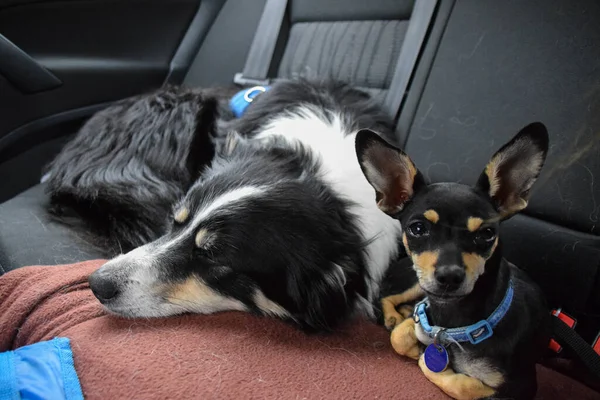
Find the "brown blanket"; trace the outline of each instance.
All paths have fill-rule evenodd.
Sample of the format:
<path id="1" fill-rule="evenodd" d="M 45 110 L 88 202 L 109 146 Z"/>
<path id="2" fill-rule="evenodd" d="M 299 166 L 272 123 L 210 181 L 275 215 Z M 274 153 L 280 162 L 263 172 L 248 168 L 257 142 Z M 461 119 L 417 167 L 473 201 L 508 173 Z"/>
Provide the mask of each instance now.
<path id="1" fill-rule="evenodd" d="M 425 379 L 414 362 L 395 355 L 389 343 L 389 335 L 383 328 L 364 321 L 357 321 L 344 330 L 332 335 L 307 336 L 283 322 L 235 312 L 207 316 L 191 315 L 155 320 L 127 320 L 105 314 L 87 286 L 87 276 L 101 265 L 103 261 L 91 261 L 78 264 L 52 267 L 28 267 L 13 271 L 0 278 L 0 352 L 58 336 L 71 338 L 75 363 L 86 399 L 184 399 L 188 398 L 243 399 L 257 398 L 282 399 L 346 399 L 353 398 L 376 399 L 448 399 L 445 395 Z M 581 399 L 600 399 L 599 394 L 564 376 L 540 366 L 538 398 L 552 400 L 564 398 Z"/>

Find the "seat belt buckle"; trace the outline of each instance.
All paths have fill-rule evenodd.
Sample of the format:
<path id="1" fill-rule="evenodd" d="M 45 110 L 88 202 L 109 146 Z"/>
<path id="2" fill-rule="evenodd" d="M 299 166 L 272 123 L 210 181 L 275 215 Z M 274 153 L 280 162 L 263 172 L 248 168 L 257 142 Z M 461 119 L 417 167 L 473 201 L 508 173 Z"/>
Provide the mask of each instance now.
<path id="1" fill-rule="evenodd" d="M 577 320 L 563 311 L 559 308 L 551 311 L 552 315 L 558 318 L 566 324 L 569 328 L 574 329 L 577 323 Z M 562 350 L 562 346 L 557 342 L 553 339 L 551 339 L 549 344 L 549 348 L 556 353 L 560 353 Z"/>
<path id="2" fill-rule="evenodd" d="M 233 80 L 235 84 L 237 84 L 243 86 L 267 86 L 271 83 L 269 79 L 262 79 L 264 80 L 245 77 L 244 78 L 243 73 L 236 73 Z"/>

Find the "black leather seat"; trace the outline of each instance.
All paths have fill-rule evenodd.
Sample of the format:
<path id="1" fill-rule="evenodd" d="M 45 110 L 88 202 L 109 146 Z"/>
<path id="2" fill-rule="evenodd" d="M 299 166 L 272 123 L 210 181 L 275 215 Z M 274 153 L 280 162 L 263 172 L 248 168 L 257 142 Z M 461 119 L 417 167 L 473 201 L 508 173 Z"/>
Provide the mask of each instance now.
<path id="1" fill-rule="evenodd" d="M 21 266 L 34 265 L 50 265 L 71 263 L 79 261 L 104 257 L 102 251 L 91 246 L 87 242 L 80 240 L 66 227 L 51 221 L 45 211 L 48 199 L 44 193 L 44 185 L 37 185 L 14 198 L 0 205 L 0 274 Z"/>
<path id="2" fill-rule="evenodd" d="M 600 42 L 596 21 L 600 18 L 600 5 L 595 1 L 572 2 L 560 0 L 454 2 L 442 0 L 439 4 L 434 24 L 414 75 L 400 115 L 398 135 L 408 152 L 430 180 L 459 180 L 471 184 L 497 147 L 530 121 L 539 120 L 548 126 L 551 137 L 551 149 L 547 164 L 525 215 L 517 216 L 505 224 L 503 237 L 508 258 L 529 272 L 544 287 L 552 306 L 561 306 L 592 319 L 600 314 L 600 296 L 594 295 L 600 287 L 600 177 L 600 89 L 600 57 L 594 43 Z M 298 74 L 345 79 L 381 98 L 386 94 L 408 24 L 413 1 L 387 0 L 368 2 L 361 0 L 291 0 L 288 23 L 284 25 L 271 76 L 290 77 Z M 0 263 L 5 270 L 29 264 L 52 264 L 98 257 L 102 253 L 75 242 L 64 228 L 45 222 L 43 210 L 45 198 L 39 185 L 0 206 Z M 206 86 L 230 83 L 234 74 L 242 69 L 264 3 L 228 0 L 202 43 L 184 84 Z"/>
<path id="3" fill-rule="evenodd" d="M 502 236 L 507 257 L 528 272 L 545 290 L 552 307 L 563 307 L 581 317 L 578 326 L 591 342 L 597 333 L 600 310 L 600 236 L 600 112 L 600 49 L 591 44 L 600 42 L 600 31 L 596 22 L 600 15 L 600 3 L 589 1 L 575 3 L 561 0 L 456 2 L 418 103 L 417 110 L 404 135 L 405 148 L 432 181 L 459 180 L 472 184 L 495 149 L 523 126 L 535 120 L 543 121 L 549 129 L 551 146 L 546 166 L 534 188 L 529 206 L 524 213 L 506 222 Z"/>

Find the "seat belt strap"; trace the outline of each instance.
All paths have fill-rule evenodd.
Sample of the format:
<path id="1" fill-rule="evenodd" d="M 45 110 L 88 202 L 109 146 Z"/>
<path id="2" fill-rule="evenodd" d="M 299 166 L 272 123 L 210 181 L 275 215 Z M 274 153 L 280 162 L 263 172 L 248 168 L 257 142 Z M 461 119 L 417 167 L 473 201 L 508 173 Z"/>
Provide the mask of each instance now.
<path id="1" fill-rule="evenodd" d="M 234 83 L 244 86 L 250 85 L 255 86 L 264 86 L 269 84 L 268 74 L 281 28 L 285 15 L 287 4 L 287 0 L 267 0 L 250 48 L 242 74 L 237 72 L 234 77 Z"/>
<path id="2" fill-rule="evenodd" d="M 600 379 L 600 355 L 597 354 L 592 347 L 562 320 L 557 317 L 551 316 L 552 321 L 551 325 L 554 338 L 562 345 L 570 349 L 583 364 L 595 377 Z"/>
<path id="3" fill-rule="evenodd" d="M 389 115 L 396 119 L 408 88 L 409 83 L 415 69 L 417 61 L 422 49 L 438 2 L 437 0 L 420 0 L 415 2 L 413 10 L 409 21 L 409 25 L 398 58 L 390 86 L 384 101 L 384 105 Z"/>

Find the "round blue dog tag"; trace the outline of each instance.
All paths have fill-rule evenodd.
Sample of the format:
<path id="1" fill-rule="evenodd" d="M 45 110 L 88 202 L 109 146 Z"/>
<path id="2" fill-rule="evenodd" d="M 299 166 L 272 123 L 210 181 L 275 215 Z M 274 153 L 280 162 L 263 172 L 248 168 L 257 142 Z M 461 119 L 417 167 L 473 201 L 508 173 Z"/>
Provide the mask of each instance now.
<path id="1" fill-rule="evenodd" d="M 426 347 L 424 354 L 424 361 L 429 370 L 436 373 L 443 372 L 447 367 L 449 363 L 449 357 L 447 352 L 444 346 L 435 344 L 431 344 Z"/>

